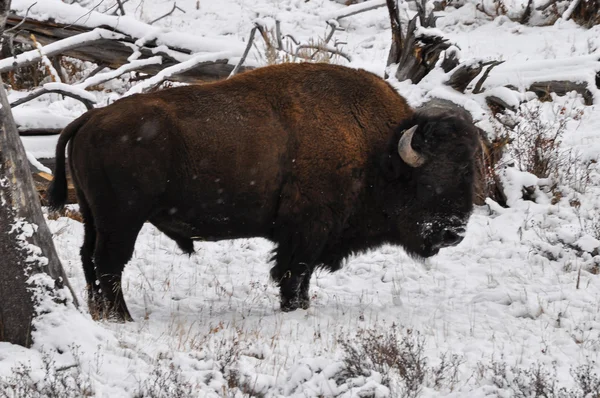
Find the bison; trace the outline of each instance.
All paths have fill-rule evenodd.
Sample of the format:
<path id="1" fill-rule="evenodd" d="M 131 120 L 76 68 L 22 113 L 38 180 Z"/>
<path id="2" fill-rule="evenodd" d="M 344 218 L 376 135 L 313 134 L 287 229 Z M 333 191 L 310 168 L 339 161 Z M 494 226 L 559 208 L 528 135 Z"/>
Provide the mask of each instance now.
<path id="1" fill-rule="evenodd" d="M 92 311 L 121 320 L 132 320 L 121 291 L 121 273 L 132 255 L 137 236 L 146 220 L 176 242 L 186 254 L 194 251 L 193 240 L 217 241 L 227 239 L 262 237 L 275 243 L 270 274 L 280 289 L 281 310 L 308 309 L 310 276 L 317 267 L 332 271 L 338 270 L 347 256 L 386 244 L 400 245 L 415 258 L 433 257 L 441 248 L 457 245 L 462 240 L 473 205 L 474 155 L 479 146 L 478 131 L 464 115 L 435 107 L 414 110 L 386 81 L 367 71 L 327 64 L 284 64 L 256 69 L 223 81 L 201 85 L 192 85 L 125 97 L 104 108 L 90 110 L 63 129 L 56 148 L 55 176 L 47 193 L 51 209 L 61 209 L 66 201 L 65 151 L 68 142 L 68 159 L 85 229 L 81 257 Z"/>

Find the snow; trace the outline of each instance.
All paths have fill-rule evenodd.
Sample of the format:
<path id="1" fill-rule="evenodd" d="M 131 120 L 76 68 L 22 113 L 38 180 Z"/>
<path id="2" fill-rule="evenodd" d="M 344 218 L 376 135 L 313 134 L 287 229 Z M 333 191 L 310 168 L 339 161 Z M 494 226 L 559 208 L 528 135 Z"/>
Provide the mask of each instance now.
<path id="1" fill-rule="evenodd" d="M 332 274 L 316 273 L 311 284 L 312 308 L 288 313 L 280 312 L 276 287 L 268 281 L 271 242 L 259 239 L 196 243 L 194 256 L 182 255 L 175 243 L 148 224 L 141 230 L 133 257 L 124 272 L 123 289 L 135 322 L 124 324 L 92 320 L 85 304 L 85 284 L 79 253 L 83 237 L 83 224 L 66 217 L 48 221 L 61 260 L 82 306 L 80 312 L 71 306 L 45 315 L 37 322 L 33 350 L 0 343 L 0 378 L 9 376 L 19 363 L 30 363 L 36 380 L 44 380 L 42 354 L 50 352 L 58 367 L 79 363 L 79 371 L 90 379 L 97 397 L 132 397 L 175 368 L 180 381 L 168 384 L 172 391 L 189 383 L 197 397 L 245 396 L 241 390 L 229 387 L 232 377 L 248 391 L 268 397 L 313 397 L 402 396 L 384 382 L 384 375 L 377 372 L 353 378 L 342 378 L 344 351 L 340 342 L 346 338 L 360 345 L 359 330 L 389 331 L 393 323 L 403 333 L 410 329 L 424 338 L 424 352 L 430 365 L 438 364 L 443 353 L 461 356 L 454 388 L 423 386 L 420 397 L 519 396 L 510 386 L 500 386 L 480 371 L 496 361 L 526 369 L 539 364 L 554 373 L 558 384 L 570 390 L 577 385 L 569 370 L 583 364 L 597 364 L 600 359 L 600 212 L 600 177 L 597 164 L 592 164 L 587 189 L 560 188 L 561 197 L 554 197 L 548 186 L 554 182 L 508 166 L 499 169 L 509 204 L 507 209 L 490 199 L 472 214 L 463 243 L 421 264 L 391 245 L 349 259 L 342 270 Z M 492 70 L 481 94 L 460 94 L 442 84 L 449 75 L 436 69 L 417 85 L 388 79 L 415 107 L 434 97 L 450 99 L 470 111 L 478 125 L 492 132 L 485 95 L 495 95 L 514 107 L 534 97 L 524 90 L 538 78 L 553 80 L 569 77 L 590 83 L 599 67 L 600 26 L 586 30 L 564 19 L 551 26 L 522 26 L 504 17 L 488 18 L 470 1 L 458 10 L 449 6 L 438 21 L 437 29 L 460 49 L 461 60 L 506 60 Z M 57 21 L 95 27 L 104 25 L 167 45 L 184 43 L 198 51 L 182 60 L 188 63 L 214 59 L 215 53 L 233 63 L 241 54 L 254 21 L 261 20 L 269 28 L 279 19 L 283 34 L 292 34 L 302 43 L 325 36 L 329 29 L 325 22 L 350 8 L 328 0 L 231 0 L 209 1 L 181 0 L 176 3 L 188 12 L 176 13 L 150 27 L 146 23 L 169 10 L 173 4 L 159 0 L 125 2 L 127 17 L 113 17 L 55 0 L 44 0 L 32 8 L 32 16 L 53 16 Z M 391 37 L 386 7 L 339 19 L 335 39 L 346 43 L 338 48 L 352 56 L 352 63 L 340 58 L 335 61 L 383 75 Z M 48 95 L 13 109 L 18 124 L 31 127 L 63 126 L 86 110 L 76 100 Z M 561 149 L 578 151 L 577 164 L 600 157 L 600 97 L 594 84 L 595 104 L 587 107 L 579 122 L 568 122 Z M 90 91 L 98 104 L 106 104 L 126 93 L 139 92 L 156 81 L 131 82 L 126 79 L 111 92 Z M 53 156 L 57 136 L 45 137 L 22 137 L 28 152 L 38 158 Z M 582 101 L 574 93 L 543 106 L 543 118 L 551 118 L 553 109 Z M 258 65 L 266 63 L 262 39 L 258 35 L 248 61 Z M 99 74 L 75 87 L 86 89 L 107 77 L 121 75 L 125 69 Z M 522 187 L 534 187 L 535 201 L 522 200 Z M 33 1 L 16 0 L 11 7 L 23 12 Z M 366 7 L 382 1 L 372 0 L 351 7 Z M 503 86 L 510 84 L 518 88 L 518 93 Z M 11 100 L 24 94 L 12 91 Z M 91 8 L 97 3 L 81 2 Z M 414 15 L 408 6 L 403 12 Z"/>
<path id="2" fill-rule="evenodd" d="M 96 102 L 96 97 L 92 94 L 86 91 L 77 85 L 71 85 L 63 83 L 57 82 L 53 82 L 49 83 L 45 83 L 42 87 L 48 90 L 61 90 L 82 98 L 91 102 L 94 103 Z"/>

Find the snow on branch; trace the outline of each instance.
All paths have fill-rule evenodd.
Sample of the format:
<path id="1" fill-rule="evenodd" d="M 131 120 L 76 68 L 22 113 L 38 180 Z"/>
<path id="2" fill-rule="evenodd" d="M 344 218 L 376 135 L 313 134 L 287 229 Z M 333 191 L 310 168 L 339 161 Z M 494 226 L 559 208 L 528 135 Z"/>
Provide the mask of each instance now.
<path id="1" fill-rule="evenodd" d="M 138 93 L 146 92 L 175 75 L 182 74 L 199 65 L 207 63 L 218 63 L 231 57 L 231 53 L 227 51 L 207 54 L 200 54 L 195 56 L 188 60 L 164 69 L 152 77 L 133 87 L 124 94 L 123 97 Z"/>
<path id="2" fill-rule="evenodd" d="M 182 32 L 168 31 L 161 27 L 153 26 L 138 20 L 131 16 L 109 15 L 87 9 L 77 4 L 68 4 L 58 0 L 43 0 L 34 5 L 29 12 L 29 18 L 40 22 L 51 21 L 59 26 L 63 24 L 69 27 L 76 26 L 91 29 L 102 27 L 106 27 L 122 34 L 136 38 L 144 37 L 149 41 L 154 41 L 156 45 L 165 45 L 173 49 L 180 49 L 184 52 L 190 53 L 215 52 L 227 50 L 232 52 L 233 56 L 241 56 L 245 47 L 243 43 L 237 39 L 229 37 L 225 38 L 216 35 L 212 37 L 199 36 Z M 12 0 L 11 10 L 18 15 L 25 15 L 28 8 L 37 0 Z M 6 25 L 11 25 L 11 17 Z"/>
<path id="3" fill-rule="evenodd" d="M 93 106 L 96 102 L 95 96 L 81 88 L 62 83 L 53 82 L 44 84 L 41 88 L 35 90 L 25 97 L 11 103 L 12 108 L 32 100 L 42 95 L 50 93 L 58 93 L 79 100 L 85 105 L 88 110 L 93 108 Z"/>
<path id="4" fill-rule="evenodd" d="M 328 20 L 332 19 L 334 20 L 338 20 L 361 13 L 365 12 L 386 6 L 386 0 L 372 0 L 357 4 L 351 5 L 334 12 L 328 13 L 324 15 L 324 19 Z"/>
<path id="5" fill-rule="evenodd" d="M 121 34 L 113 32 L 100 28 L 94 30 L 69 37 L 64 39 L 47 45 L 18 55 L 14 57 L 0 60 L 0 73 L 6 72 L 16 68 L 42 60 L 44 56 L 48 57 L 66 52 L 66 51 L 91 44 L 100 40 L 108 39 L 117 40 L 126 37 Z"/>
<path id="6" fill-rule="evenodd" d="M 81 89 L 85 89 L 92 86 L 100 84 L 118 77 L 128 72 L 140 69 L 146 66 L 151 65 L 162 64 L 162 56 L 155 56 L 147 59 L 135 60 L 116 69 L 108 72 L 96 74 L 87 78 L 87 79 L 82 82 L 75 85 L 74 87 Z"/>

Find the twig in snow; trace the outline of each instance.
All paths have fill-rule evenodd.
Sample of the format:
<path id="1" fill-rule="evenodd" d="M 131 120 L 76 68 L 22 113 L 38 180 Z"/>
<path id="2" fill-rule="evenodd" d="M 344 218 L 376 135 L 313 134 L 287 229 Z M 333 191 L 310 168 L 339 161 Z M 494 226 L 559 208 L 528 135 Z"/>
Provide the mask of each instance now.
<path id="1" fill-rule="evenodd" d="M 79 366 L 77 365 L 79 364 L 73 364 L 71 365 L 64 366 L 62 367 L 56 368 L 56 373 L 71 369 Z"/>
<path id="2" fill-rule="evenodd" d="M 104 1 L 105 0 L 101 0 L 98 4 L 93 7 L 87 12 L 79 17 L 73 22 L 70 24 L 65 26 L 64 29 L 66 29 L 76 25 L 78 21 L 79 21 L 84 18 L 90 16 Z"/>
<path id="3" fill-rule="evenodd" d="M 255 34 L 257 29 L 259 29 L 259 25 L 255 24 L 250 33 L 250 34 L 246 48 L 240 60 L 228 77 L 229 78 L 237 74 L 242 65 L 243 65 L 253 43 Z M 278 35 L 278 45 L 280 45 L 280 35 Z M 276 30 L 279 32 L 279 29 Z"/>
<path id="4" fill-rule="evenodd" d="M 156 22 L 167 17 L 174 13 L 176 9 L 181 11 L 184 13 L 186 13 L 186 11 L 176 5 L 176 3 L 175 2 L 173 8 L 169 12 L 158 18 L 148 23 L 150 25 L 154 24 Z"/>
<path id="5" fill-rule="evenodd" d="M 26 22 L 27 20 L 28 15 L 32 7 L 36 5 L 37 3 L 38 2 L 34 2 L 34 3 L 30 5 L 26 11 L 26 13 L 22 20 L 16 25 L 4 31 L 3 34 L 4 35 L 12 31 L 16 30 Z"/>
<path id="6" fill-rule="evenodd" d="M 300 45 L 300 43 L 295 37 L 290 34 L 286 34 L 285 37 L 290 39 L 295 45 Z"/>
<path id="7" fill-rule="evenodd" d="M 325 44 L 328 44 L 333 37 L 336 32 L 339 31 L 344 31 L 344 29 L 340 28 L 339 25 L 338 21 L 334 19 L 332 19 L 327 21 L 327 24 L 331 27 L 331 31 L 329 33 L 326 37 L 324 41 Z"/>
<path id="8" fill-rule="evenodd" d="M 311 45 L 308 44 L 304 45 L 299 45 L 296 49 L 295 57 L 299 57 L 299 52 L 303 49 L 313 49 L 325 52 L 328 52 L 334 55 L 338 55 L 343 57 L 349 61 L 350 62 L 352 61 L 351 56 L 337 49 L 321 45 Z"/>
<path id="9" fill-rule="evenodd" d="M 118 5 L 119 11 L 120 11 L 122 16 L 126 15 L 125 14 L 125 11 L 123 5 L 124 2 L 120 1 L 122 0 L 116 0 Z"/>
<path id="10" fill-rule="evenodd" d="M 97 74 L 107 67 L 107 65 L 102 63 L 98 65 L 97 66 L 97 67 L 89 73 L 87 77 L 84 79 L 82 81 L 87 79 Z"/>
<path id="11" fill-rule="evenodd" d="M 503 63 L 505 61 L 490 61 L 490 62 L 482 64 L 483 66 L 487 66 L 486 70 L 485 71 L 482 76 L 476 84 L 473 90 L 473 94 L 478 94 L 482 92 L 481 88 L 486 79 L 488 78 L 489 74 L 494 67 L 499 65 Z"/>
<path id="12" fill-rule="evenodd" d="M 15 107 L 30 101 L 42 95 L 52 93 L 58 93 L 78 100 L 84 104 L 88 110 L 93 109 L 93 102 L 89 99 L 83 97 L 69 91 L 64 90 L 60 89 L 50 89 L 42 88 L 32 92 L 32 93 L 25 97 L 10 103 L 11 108 Z"/>
<path id="13" fill-rule="evenodd" d="M 117 15 L 117 13 L 120 11 L 118 5 L 120 4 L 116 4 L 108 8 L 105 12 L 106 13 L 116 7 L 116 8 L 110 15 L 118 16 Z M 129 0 L 121 0 L 120 3 L 122 5 L 126 4 Z"/>
<path id="14" fill-rule="evenodd" d="M 275 27 L 276 31 L 276 35 L 277 45 L 279 49 L 282 49 L 283 47 L 281 32 L 281 22 L 278 20 L 276 20 L 276 24 Z"/>

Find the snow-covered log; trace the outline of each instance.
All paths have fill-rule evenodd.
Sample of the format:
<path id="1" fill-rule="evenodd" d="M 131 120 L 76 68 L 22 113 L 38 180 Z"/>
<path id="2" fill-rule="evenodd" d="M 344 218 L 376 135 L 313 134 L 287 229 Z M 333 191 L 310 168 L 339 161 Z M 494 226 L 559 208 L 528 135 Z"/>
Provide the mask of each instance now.
<path id="1" fill-rule="evenodd" d="M 45 55 L 65 55 L 80 59 L 105 65 L 110 68 L 117 69 L 134 59 L 141 60 L 161 56 L 163 62 L 140 65 L 139 71 L 153 76 L 162 70 L 201 54 L 216 54 L 226 50 L 229 58 L 222 58 L 201 64 L 181 74 L 173 75 L 170 79 L 182 82 L 210 81 L 226 78 L 234 68 L 244 49 L 244 44 L 235 39 L 197 37 L 193 35 L 177 32 L 168 32 L 128 17 L 106 15 L 84 9 L 77 5 L 69 5 L 56 1 L 40 2 L 32 7 L 27 18 L 23 21 L 28 2 L 18 1 L 19 7 L 12 7 L 17 12 L 10 15 L 7 21 L 7 27 L 13 27 L 21 23 L 14 40 L 21 43 L 33 44 L 31 33 L 35 36 L 36 41 L 43 45 Z M 0 61 L 0 71 L 4 72 L 13 69 L 23 61 L 32 62 L 42 58 L 38 50 L 17 57 Z M 249 68 L 242 66 L 240 72 Z M 70 39 L 74 41 L 70 43 L 64 39 Z M 54 43 L 58 48 L 51 47 Z"/>

